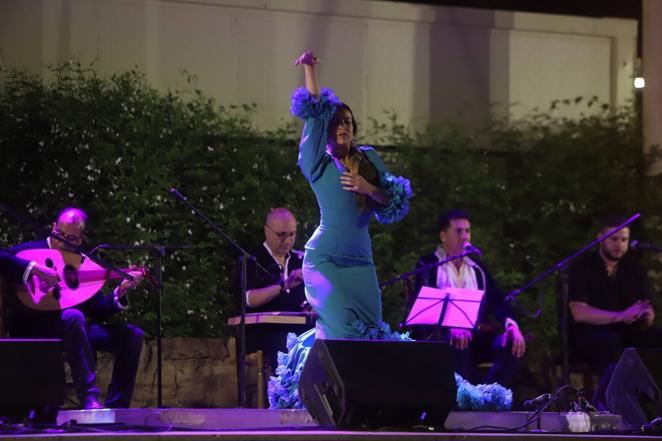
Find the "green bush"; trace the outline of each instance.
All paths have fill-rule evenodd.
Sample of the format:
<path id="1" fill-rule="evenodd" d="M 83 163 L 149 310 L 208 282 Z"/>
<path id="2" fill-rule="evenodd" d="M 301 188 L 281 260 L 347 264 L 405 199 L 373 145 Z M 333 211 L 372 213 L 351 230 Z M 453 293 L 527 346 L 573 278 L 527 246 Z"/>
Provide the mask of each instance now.
<path id="1" fill-rule="evenodd" d="M 182 92 L 159 93 L 146 83 L 143 75 L 133 70 L 104 78 L 75 62 L 54 68 L 51 82 L 16 70 L 5 70 L 0 100 L 1 202 L 36 220 L 45 229 L 62 206 L 81 206 L 90 213 L 89 244 L 107 243 L 193 245 L 195 249 L 167 252 L 164 267 L 163 328 L 166 336 L 223 336 L 231 332 L 224 323 L 235 312 L 231 285 L 234 252 L 216 234 L 167 193 L 174 185 L 238 242 L 253 247 L 261 242 L 263 217 L 271 206 L 289 206 L 300 220 L 299 249 L 314 229 L 319 217 L 313 193 L 296 168 L 298 125 L 291 123 L 274 132 L 260 133 L 250 124 L 257 107 L 253 105 L 222 107 L 194 87 Z M 592 111 L 597 102 L 577 100 L 553 106 L 586 106 L 586 116 L 576 120 L 556 117 L 554 108 L 514 122 L 496 120 L 477 133 L 449 124 L 414 134 L 390 112 L 384 123 L 373 120 L 363 138 L 375 140 L 393 172 L 410 177 L 415 194 L 410 215 L 398 225 L 372 227 L 375 258 L 381 280 L 412 269 L 418 256 L 432 251 L 437 244 L 436 219 L 439 212 L 455 206 L 472 212 L 474 243 L 485 251 L 484 259 L 505 291 L 516 288 L 593 237 L 597 215 L 612 210 L 645 215 L 634 231 L 653 240 L 660 238 L 660 207 L 656 200 L 660 179 L 646 176 L 636 112 L 630 108 Z M 544 347 L 556 339 L 555 289 L 553 277 L 519 297 L 525 327 Z M 132 296 L 127 319 L 153 331 L 156 298 L 145 290 Z M 10 245 L 36 237 L 26 224 L 5 216 L 0 217 L 0 245 Z M 403 320 L 403 286 L 399 285 L 383 290 L 385 319 L 393 325 Z M 154 254 L 141 252 L 103 252 L 116 263 L 155 263 Z M 540 319 L 529 316 L 539 307 L 544 311 Z"/>

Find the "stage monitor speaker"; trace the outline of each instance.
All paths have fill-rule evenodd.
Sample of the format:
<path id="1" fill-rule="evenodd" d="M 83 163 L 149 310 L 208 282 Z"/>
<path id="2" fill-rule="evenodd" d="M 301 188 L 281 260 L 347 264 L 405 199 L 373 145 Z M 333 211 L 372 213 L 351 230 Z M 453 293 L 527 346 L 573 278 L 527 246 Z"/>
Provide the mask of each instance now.
<path id="1" fill-rule="evenodd" d="M 656 417 L 662 415 L 662 349 L 626 348 L 619 359 L 606 390 L 607 407 L 612 413 L 619 414 L 623 417 L 624 422 L 633 428 L 639 428 Z"/>
<path id="2" fill-rule="evenodd" d="M 65 380 L 62 342 L 57 339 L 0 339 L 0 415 L 15 420 L 20 420 L 27 417 L 34 410 L 33 418 L 39 422 L 55 422 L 58 408 L 64 401 L 64 392 Z"/>
<path id="3" fill-rule="evenodd" d="M 450 411 L 455 405 L 457 387 L 452 367 L 453 354 L 448 344 L 435 342 L 368 341 L 364 340 L 316 340 L 309 353 L 300 377 L 299 390 L 300 399 L 308 411 L 320 425 L 358 428 L 430 426 L 442 427 Z"/>

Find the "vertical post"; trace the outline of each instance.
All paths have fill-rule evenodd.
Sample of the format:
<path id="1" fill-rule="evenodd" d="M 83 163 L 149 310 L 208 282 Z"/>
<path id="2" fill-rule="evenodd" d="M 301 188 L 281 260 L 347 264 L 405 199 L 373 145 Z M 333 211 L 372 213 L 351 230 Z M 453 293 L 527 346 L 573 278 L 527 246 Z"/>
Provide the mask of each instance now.
<path id="1" fill-rule="evenodd" d="M 648 153 L 653 145 L 662 146 L 662 105 L 662 3 L 658 0 L 642 0 L 643 61 L 643 74 L 645 81 L 645 86 L 643 90 L 643 118 L 644 152 Z M 652 175 L 662 174 L 662 160 L 658 160 L 650 165 L 648 172 Z"/>
<path id="2" fill-rule="evenodd" d="M 243 408 L 247 407 L 246 402 L 245 365 L 246 352 L 245 335 L 246 294 L 247 276 L 247 259 L 250 258 L 246 255 L 240 255 L 240 262 L 241 267 L 240 272 L 240 303 L 241 307 L 240 314 L 240 322 L 238 331 L 239 335 L 239 353 L 237 362 L 238 398 L 239 406 Z"/>
<path id="3" fill-rule="evenodd" d="M 158 258 L 157 262 L 158 266 L 158 281 L 159 287 L 157 297 L 157 318 L 156 322 L 157 356 L 157 408 L 163 408 L 162 399 L 162 308 L 163 286 L 162 268 L 165 251 L 165 247 L 158 247 L 157 250 L 158 254 Z"/>
<path id="4" fill-rule="evenodd" d="M 569 359 L 568 336 L 568 288 L 567 273 L 565 270 L 561 270 L 559 274 L 561 286 L 560 287 L 560 297 L 561 308 L 559 320 L 560 322 L 560 330 L 562 358 L 562 386 L 570 383 L 569 374 Z"/>

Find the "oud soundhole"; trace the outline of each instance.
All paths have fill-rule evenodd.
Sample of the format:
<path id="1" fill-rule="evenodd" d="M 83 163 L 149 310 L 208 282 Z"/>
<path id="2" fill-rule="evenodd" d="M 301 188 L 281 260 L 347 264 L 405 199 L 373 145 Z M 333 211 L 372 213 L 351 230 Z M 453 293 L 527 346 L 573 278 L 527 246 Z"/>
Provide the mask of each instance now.
<path id="1" fill-rule="evenodd" d="M 66 285 L 71 289 L 77 289 L 80 283 L 78 272 L 73 266 L 67 265 L 64 269 L 64 280 Z"/>

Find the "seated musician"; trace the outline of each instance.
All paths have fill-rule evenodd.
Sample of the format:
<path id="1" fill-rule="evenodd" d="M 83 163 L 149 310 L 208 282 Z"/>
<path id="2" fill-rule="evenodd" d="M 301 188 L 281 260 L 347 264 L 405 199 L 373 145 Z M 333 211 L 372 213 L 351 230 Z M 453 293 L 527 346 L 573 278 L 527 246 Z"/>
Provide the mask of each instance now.
<path id="1" fill-rule="evenodd" d="M 526 348 L 524 339 L 517 324 L 513 319 L 509 303 L 505 301 L 505 296 L 483 264 L 469 257 L 464 257 L 424 271 L 417 276 L 417 294 L 423 285 L 437 288 L 452 287 L 486 291 L 478 318 L 479 330 L 455 329 L 444 329 L 440 334 L 438 329 L 424 328 L 413 330 L 418 339 L 432 339 L 441 338 L 450 342 L 454 353 L 455 371 L 472 382 L 497 383 L 510 388 L 517 365 L 517 359 L 523 356 Z M 439 221 L 439 234 L 440 244 L 434 253 L 421 257 L 417 263 L 417 268 L 439 262 L 450 256 L 462 254 L 471 239 L 471 228 L 469 215 L 463 211 L 451 210 L 441 215 Z M 478 363 L 495 362 L 485 378 L 477 378 L 474 368 Z M 489 326 L 490 320 L 496 321 L 493 326 Z"/>
<path id="2" fill-rule="evenodd" d="M 19 299 L 16 289 L 6 296 L 7 328 L 11 337 L 26 338 L 60 338 L 69 364 L 78 397 L 84 409 L 98 409 L 103 408 L 99 401 L 99 389 L 96 384 L 96 350 L 114 352 L 115 361 L 105 406 L 109 408 L 129 408 L 134 387 L 144 334 L 142 330 L 130 324 L 106 322 L 115 314 L 128 306 L 126 292 L 139 284 L 140 272 L 130 271 L 135 280 L 130 281 L 124 280 L 109 296 L 98 292 L 86 301 L 68 309 L 51 311 L 36 311 Z M 18 245 L 10 249 L 14 253 L 35 249 L 52 249 L 71 256 L 68 245 L 54 237 L 54 234 L 79 247 L 84 241 L 87 216 L 81 209 L 67 208 L 60 212 L 52 226 L 52 234 L 45 240 Z M 42 264 L 28 265 L 42 269 Z M 67 286 L 61 282 L 60 289 L 65 290 Z M 60 281 L 65 277 L 60 273 Z"/>
<path id="3" fill-rule="evenodd" d="M 583 256 L 572 263 L 568 271 L 569 343 L 572 356 L 588 362 L 594 372 L 600 375 L 600 383 L 591 401 L 600 410 L 607 410 L 606 389 L 623 350 L 628 347 L 662 348 L 662 329 L 653 325 L 655 314 L 652 302 L 654 292 L 646 269 L 636 256 L 629 252 L 630 242 L 630 227 L 624 227 L 601 242 L 596 250 Z M 601 237 L 625 222 L 626 218 L 612 213 L 601 220 L 597 237 Z"/>
<path id="4" fill-rule="evenodd" d="M 293 214 L 287 208 L 274 208 L 267 215 L 264 227 L 265 241 L 252 252 L 257 261 L 269 273 L 266 273 L 249 261 L 247 266 L 246 305 L 246 313 L 253 313 L 279 311 L 288 311 L 303 312 L 306 302 L 301 268 L 303 254 L 292 249 L 296 239 L 297 223 Z M 277 351 L 287 352 L 286 337 L 288 332 L 300 333 L 312 327 L 312 325 L 266 325 L 246 326 L 246 348 L 248 353 L 260 350 L 264 351 L 266 361 L 274 372 L 277 365 Z"/>

